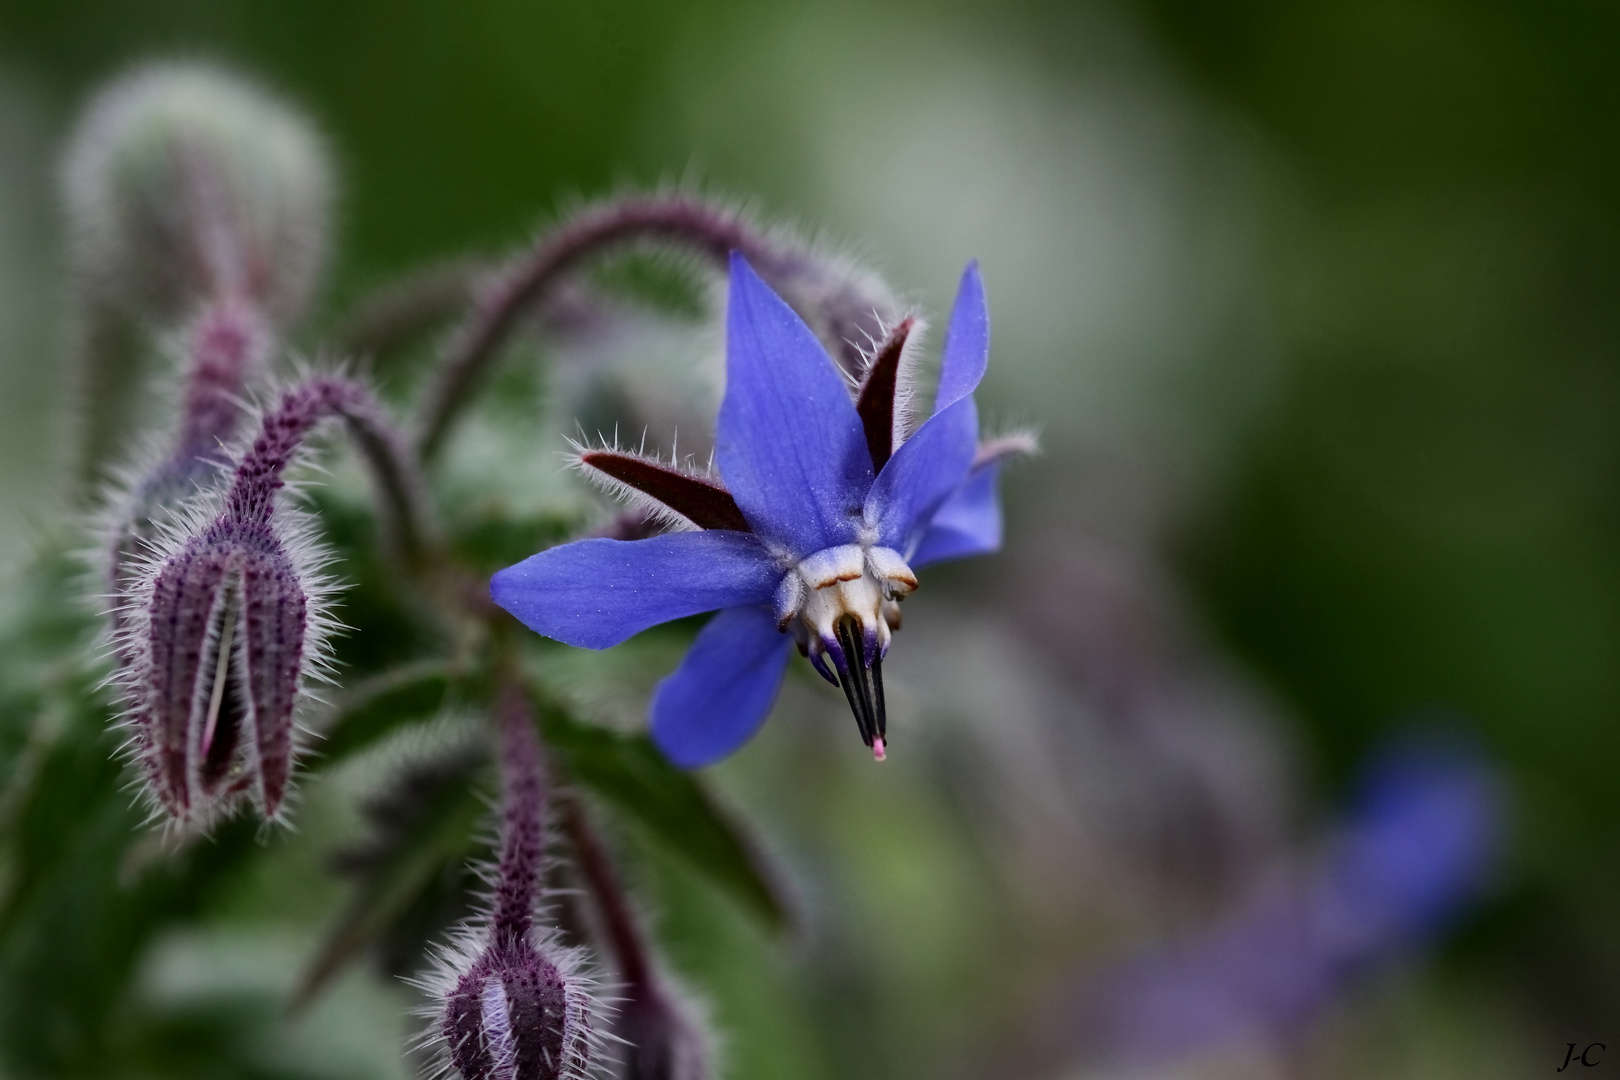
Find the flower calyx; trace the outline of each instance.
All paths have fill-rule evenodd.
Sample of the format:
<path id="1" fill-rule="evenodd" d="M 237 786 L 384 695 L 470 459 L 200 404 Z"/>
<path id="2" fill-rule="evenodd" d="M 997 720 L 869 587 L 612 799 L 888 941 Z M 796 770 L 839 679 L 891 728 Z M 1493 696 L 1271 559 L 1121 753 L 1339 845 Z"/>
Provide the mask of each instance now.
<path id="1" fill-rule="evenodd" d="M 509 948 L 491 948 L 461 977 L 446 998 L 441 1032 L 452 1067 L 465 1080 L 571 1080 L 585 1075 L 590 1057 L 589 1007 L 582 989 L 565 971 L 532 945 L 521 943 Z"/>
<path id="2" fill-rule="evenodd" d="M 265 817 L 273 817 L 281 804 L 290 774 L 293 754 L 293 718 L 307 655 L 308 598 L 292 559 L 270 531 L 227 522 L 191 539 L 161 567 L 149 587 L 142 676 L 133 716 L 139 749 L 156 799 L 174 822 L 203 824 L 241 795 L 249 795 Z"/>
<path id="3" fill-rule="evenodd" d="M 311 537 L 308 517 L 279 497 L 287 467 L 297 458 L 306 435 L 325 417 L 361 413 L 373 404 L 364 386 L 336 377 L 314 377 L 288 390 L 259 417 L 259 434 L 243 453 L 225 490 L 179 512 L 138 560 L 131 560 L 114 581 L 120 604 L 115 614 L 113 652 L 126 705 L 132 748 L 154 802 L 174 827 L 203 830 L 248 799 L 265 819 L 275 819 L 283 807 L 297 749 L 297 715 L 309 678 L 319 678 L 328 662 L 326 641 L 334 625 L 328 611 L 330 584 L 322 570 L 327 554 Z"/>

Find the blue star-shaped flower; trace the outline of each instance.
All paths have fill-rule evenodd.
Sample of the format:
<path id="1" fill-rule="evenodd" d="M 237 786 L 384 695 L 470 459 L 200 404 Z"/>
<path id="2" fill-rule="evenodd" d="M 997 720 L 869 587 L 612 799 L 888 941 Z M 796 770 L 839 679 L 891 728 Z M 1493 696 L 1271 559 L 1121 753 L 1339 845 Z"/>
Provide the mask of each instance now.
<path id="1" fill-rule="evenodd" d="M 651 703 L 652 736 L 671 760 L 687 768 L 708 764 L 733 752 L 755 732 L 775 700 L 792 644 L 847 695 L 863 739 L 881 761 L 886 737 L 881 659 L 899 622 L 898 602 L 918 585 L 912 568 L 999 548 L 1002 524 L 996 489 L 997 463 L 1005 451 L 1025 448 L 1020 440 L 980 447 L 974 394 L 988 362 L 988 316 L 977 266 L 967 266 L 949 323 L 932 415 L 902 443 L 896 399 L 901 353 L 912 321 L 902 322 L 878 350 L 854 393 L 807 325 L 734 253 L 727 316 L 727 386 L 718 421 L 716 459 L 723 482 L 614 449 L 583 452 L 581 465 L 655 502 L 696 528 L 634 541 L 587 539 L 546 550 L 493 576 L 493 600 L 540 634 L 579 647 L 606 649 L 653 625 L 717 609 L 676 672 L 659 684 Z"/>

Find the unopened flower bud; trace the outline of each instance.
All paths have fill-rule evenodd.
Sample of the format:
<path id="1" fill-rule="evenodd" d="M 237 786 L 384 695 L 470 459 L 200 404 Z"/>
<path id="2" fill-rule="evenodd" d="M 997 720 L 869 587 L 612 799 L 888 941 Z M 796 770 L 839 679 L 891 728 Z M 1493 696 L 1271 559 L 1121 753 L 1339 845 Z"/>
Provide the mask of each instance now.
<path id="1" fill-rule="evenodd" d="M 272 530 L 223 521 L 190 541 L 164 565 L 151 586 L 147 632 L 149 651 L 144 707 L 137 720 L 150 738 L 148 766 L 155 791 L 166 810 L 177 820 L 192 821 L 235 795 L 249 794 L 265 816 L 273 816 L 282 801 L 291 768 L 293 717 L 304 667 L 308 598 L 292 560 Z"/>
<path id="2" fill-rule="evenodd" d="M 172 322 L 205 301 L 236 300 L 256 305 L 277 322 L 290 322 L 304 310 L 323 263 L 331 181 L 324 149 L 306 121 L 289 107 L 240 78 L 211 67 L 192 64 L 164 64 L 137 69 L 104 89 L 88 108 L 66 156 L 65 185 L 77 269 L 87 289 L 136 316 L 161 323 Z"/>
<path id="3" fill-rule="evenodd" d="M 290 390 L 261 419 L 259 435 L 244 453 L 223 496 L 167 529 L 143 564 L 128 565 L 121 609 L 115 617 L 116 651 L 135 749 L 157 804 L 178 824 L 204 827 L 245 797 L 267 818 L 275 816 L 283 802 L 294 756 L 295 715 L 305 679 L 324 663 L 326 634 L 324 553 L 309 540 L 305 516 L 276 500 L 284 473 L 310 429 L 326 415 L 360 413 L 373 407 L 369 393 L 358 383 L 318 377 Z"/>
<path id="4" fill-rule="evenodd" d="M 448 1068 L 465 1080 L 579 1080 L 588 1074 L 597 1035 L 591 977 L 581 969 L 580 951 L 559 946 L 553 933 L 533 926 L 542 872 L 544 839 L 545 771 L 530 705 L 518 687 L 507 685 L 496 704 L 503 783 L 499 861 L 496 867 L 492 909 L 486 922 L 465 927 L 455 945 L 441 954 L 439 969 L 417 983 L 434 999 L 425 1014 L 432 1024 L 426 1041 L 441 1046 Z"/>
<path id="5" fill-rule="evenodd" d="M 510 950 L 490 949 L 457 982 L 445 1001 L 442 1032 L 452 1065 L 464 1080 L 574 1080 L 585 1075 L 590 1059 L 590 1012 L 582 987 L 539 949 L 522 945 Z"/>

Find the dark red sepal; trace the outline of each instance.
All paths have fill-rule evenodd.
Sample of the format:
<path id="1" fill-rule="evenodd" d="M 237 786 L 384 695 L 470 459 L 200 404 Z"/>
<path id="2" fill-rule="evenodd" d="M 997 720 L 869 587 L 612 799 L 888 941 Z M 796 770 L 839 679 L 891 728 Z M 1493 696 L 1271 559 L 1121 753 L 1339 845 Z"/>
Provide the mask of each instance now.
<path id="1" fill-rule="evenodd" d="M 857 410 L 861 418 L 874 472 L 881 471 L 893 452 L 896 396 L 900 362 L 904 347 L 916 320 L 908 316 L 894 327 L 871 360 L 863 379 L 857 400 Z"/>
<path id="2" fill-rule="evenodd" d="M 581 463 L 633 488 L 662 504 L 702 529 L 728 530 L 750 532 L 750 527 L 733 497 L 717 482 L 685 473 L 669 466 L 634 455 L 608 450 L 590 450 L 579 455 Z"/>

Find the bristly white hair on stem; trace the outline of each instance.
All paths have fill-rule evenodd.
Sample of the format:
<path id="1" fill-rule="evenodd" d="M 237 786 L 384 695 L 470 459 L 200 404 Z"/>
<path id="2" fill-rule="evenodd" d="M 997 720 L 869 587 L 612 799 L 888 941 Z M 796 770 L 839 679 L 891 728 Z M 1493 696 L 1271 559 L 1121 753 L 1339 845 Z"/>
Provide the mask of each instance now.
<path id="1" fill-rule="evenodd" d="M 429 997 L 419 1012 L 426 1024 L 418 1045 L 434 1056 L 433 1076 L 480 1080 L 584 1080 L 602 1060 L 603 1007 L 596 998 L 596 978 L 582 950 L 561 946 L 554 931 L 535 925 L 543 913 L 541 887 L 546 852 L 546 771 L 532 709 L 522 688 L 509 682 L 501 687 L 495 706 L 502 785 L 498 854 L 484 916 L 462 927 L 436 955 L 433 969 L 411 982 Z"/>
<path id="2" fill-rule="evenodd" d="M 861 365 L 860 340 L 877 336 L 879 325 L 892 318 L 896 306 L 891 293 L 876 276 L 860 270 L 850 261 L 755 224 L 745 211 L 683 193 L 609 199 L 582 207 L 538 238 L 532 247 L 487 279 L 465 324 L 449 340 L 420 415 L 419 443 L 424 457 L 431 458 L 524 313 L 542 303 L 587 262 L 613 249 L 649 244 L 702 256 L 717 270 L 725 269 L 734 251 L 756 262 L 761 272 L 802 309 L 848 373 Z"/>

